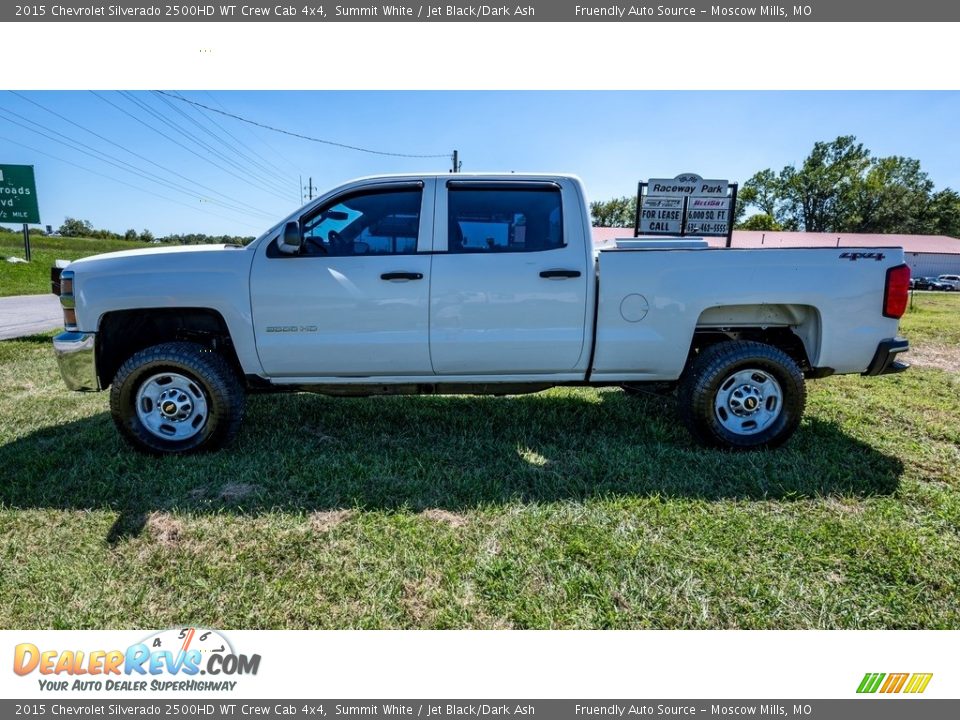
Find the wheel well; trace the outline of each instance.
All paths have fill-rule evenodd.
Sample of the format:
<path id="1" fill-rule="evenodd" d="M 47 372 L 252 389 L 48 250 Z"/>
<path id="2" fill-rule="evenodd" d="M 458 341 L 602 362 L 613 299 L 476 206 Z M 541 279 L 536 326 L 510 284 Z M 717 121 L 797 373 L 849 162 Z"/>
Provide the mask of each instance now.
<path id="1" fill-rule="evenodd" d="M 109 387 L 121 364 L 133 354 L 148 347 L 164 342 L 179 341 L 189 341 L 199 343 L 221 354 L 242 378 L 243 374 L 225 321 L 218 312 L 205 308 L 150 308 L 144 309 L 118 311 L 107 313 L 100 319 L 96 347 L 96 364 L 101 388 Z"/>
<path id="2" fill-rule="evenodd" d="M 764 343 L 778 348 L 788 354 L 805 373 L 818 373 L 815 365 L 818 361 L 821 331 L 821 320 L 819 311 L 811 305 L 784 303 L 768 303 L 764 304 L 735 304 L 714 306 L 704 310 L 698 319 L 688 359 L 688 363 L 703 348 L 727 340 L 746 340 Z"/>
<path id="3" fill-rule="evenodd" d="M 746 340 L 760 342 L 777 348 L 788 354 L 804 372 L 810 371 L 812 368 L 803 340 L 788 327 L 726 327 L 722 328 L 699 328 L 695 331 L 687 363 L 705 349 L 718 343 L 733 340 Z"/>

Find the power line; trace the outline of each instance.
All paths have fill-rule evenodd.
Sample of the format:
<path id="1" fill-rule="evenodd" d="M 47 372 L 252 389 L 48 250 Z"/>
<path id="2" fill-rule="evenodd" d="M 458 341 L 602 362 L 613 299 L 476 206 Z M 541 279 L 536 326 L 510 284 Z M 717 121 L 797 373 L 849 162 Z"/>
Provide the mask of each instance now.
<path id="1" fill-rule="evenodd" d="M 143 120 L 124 108 L 121 107 L 94 91 L 89 91 L 95 96 L 102 101 L 118 110 L 154 132 L 158 134 L 202 160 L 211 164 L 218 169 L 231 175 L 250 185 L 258 190 L 264 189 L 251 183 L 246 179 L 221 166 L 200 154 L 190 147 L 160 130 L 149 123 Z M 224 195 L 221 192 L 216 194 Z M 264 213 L 265 216 L 270 213 Z"/>
<path id="2" fill-rule="evenodd" d="M 182 128 L 176 121 L 167 119 L 169 124 L 183 134 L 190 138 L 193 142 L 230 165 L 239 171 L 255 178 L 263 174 L 269 174 L 268 170 L 261 166 L 252 171 L 235 160 L 190 132 Z M 161 102 L 204 132 L 223 144 L 225 142 L 211 131 L 165 98 L 158 95 Z M 266 182 L 258 182 L 257 184 L 260 188 L 277 196 L 282 197 L 273 189 L 273 185 Z M 228 149 L 236 152 L 234 148 L 227 145 Z M 145 105 L 145 101 L 140 101 Z"/>
<path id="3" fill-rule="evenodd" d="M 215 132 L 192 116 L 176 108 L 168 99 L 160 98 L 166 103 L 201 130 L 251 166 L 283 183 L 287 181 L 280 170 L 266 159 L 262 162 L 243 151 L 237 146 L 242 146 L 260 158 L 259 154 L 248 147 L 211 118 L 201 110 L 196 108 L 190 108 L 201 118 L 214 125 L 220 132 Z M 225 135 L 231 139 L 237 144 L 232 144 L 223 137 Z"/>
<path id="4" fill-rule="evenodd" d="M 209 160 L 181 142 L 153 126 L 124 108 L 112 102 L 105 97 L 91 90 L 92 94 L 103 102 L 131 118 L 145 127 L 154 132 L 206 162 L 209 162 Z"/>
<path id="5" fill-rule="evenodd" d="M 164 91 L 154 91 L 159 94 L 168 96 L 185 103 L 197 106 L 209 111 L 222 115 L 265 129 L 305 140 L 342 148 L 376 155 L 409 158 L 450 158 L 452 153 L 430 154 L 416 154 L 381 151 L 313 137 L 275 127 L 245 118 L 236 114 L 216 109 L 193 100 Z"/>
<path id="6" fill-rule="evenodd" d="M 198 138 L 188 131 L 183 129 L 175 123 L 127 91 L 119 91 L 123 97 L 152 116 L 214 155 L 221 158 L 242 172 L 247 172 L 246 170 L 203 141 Z M 238 174 L 219 164 L 209 157 L 205 157 L 181 144 L 181 146 L 189 150 L 196 156 L 256 189 L 269 193 L 280 199 L 287 199 L 275 191 L 270 186 L 253 182 L 250 178 Z"/>
<path id="7" fill-rule="evenodd" d="M 81 153 L 147 180 L 202 201 L 207 201 L 233 211 L 255 216 L 273 217 L 268 213 L 258 210 L 234 206 L 217 200 L 204 198 L 191 190 L 183 188 L 149 171 L 143 171 L 130 163 L 83 143 L 60 132 L 5 108 L 0 108 L 0 113 L 11 115 L 54 134 L 50 135 L 35 128 L 5 117 L 4 120 Z M 61 139 L 53 135 L 59 135 Z"/>
<path id="8" fill-rule="evenodd" d="M 132 184 L 122 180 L 74 162 L 7 137 L 0 136 L 1 139 L 24 148 L 38 154 L 43 155 L 81 170 L 99 176 L 141 192 L 188 208 L 192 210 L 223 219 L 233 221 L 257 230 L 260 227 L 233 217 L 226 216 L 201 208 L 195 207 L 181 201 Z"/>
<path id="9" fill-rule="evenodd" d="M 302 202 L 301 192 L 302 174 L 300 168 L 281 151 L 273 145 L 259 132 L 255 132 L 254 128 L 245 125 L 241 125 L 248 137 L 264 146 L 271 156 L 283 161 L 290 169 L 298 175 L 298 183 L 295 197 L 298 204 Z M 234 138 L 282 174 L 284 170 L 278 165 L 233 135 L 222 125 L 215 120 L 213 115 L 196 106 L 192 106 L 195 111 L 228 135 Z M 226 107 L 214 96 L 208 91 L 202 91 L 206 96 L 223 110 L 227 111 Z"/>
<path id="10" fill-rule="evenodd" d="M 176 171 L 166 167 L 94 131 L 51 109 L 46 107 L 32 99 L 14 91 L 7 91 L 34 105 L 105 142 L 118 148 L 166 172 L 178 177 L 187 182 L 223 198 L 231 203 L 235 203 L 239 207 L 231 207 L 227 209 L 243 209 L 243 202 L 196 181 Z M 270 214 L 263 211 L 257 211 L 265 216 Z"/>
<path id="11" fill-rule="evenodd" d="M 255 133 L 250 128 L 246 128 L 247 133 L 270 150 L 270 152 L 285 162 L 291 168 L 298 173 L 301 169 L 282 152 L 271 144 L 263 137 Z M 226 107 L 214 96 L 208 91 L 202 91 L 208 97 L 225 112 L 227 111 Z M 198 108 L 197 112 L 202 112 Z M 218 123 L 218 127 L 222 127 Z M 281 168 L 275 166 L 279 170 Z"/>

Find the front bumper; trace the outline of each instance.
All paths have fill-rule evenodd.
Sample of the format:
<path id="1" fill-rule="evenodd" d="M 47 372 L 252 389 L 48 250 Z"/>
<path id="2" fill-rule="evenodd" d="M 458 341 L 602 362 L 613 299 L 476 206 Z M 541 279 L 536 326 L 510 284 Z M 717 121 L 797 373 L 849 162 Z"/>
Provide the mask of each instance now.
<path id="1" fill-rule="evenodd" d="M 53 342 L 54 351 L 63 380 L 69 389 L 77 391 L 96 391 L 100 390 L 96 369 L 95 348 L 95 334 L 67 331 L 54 337 Z"/>
<path id="2" fill-rule="evenodd" d="M 896 360 L 897 354 L 909 351 L 909 344 L 907 338 L 899 337 L 884 340 L 880 342 L 872 361 L 863 375 L 868 376 L 873 376 L 903 372 L 911 366 L 907 364 Z"/>

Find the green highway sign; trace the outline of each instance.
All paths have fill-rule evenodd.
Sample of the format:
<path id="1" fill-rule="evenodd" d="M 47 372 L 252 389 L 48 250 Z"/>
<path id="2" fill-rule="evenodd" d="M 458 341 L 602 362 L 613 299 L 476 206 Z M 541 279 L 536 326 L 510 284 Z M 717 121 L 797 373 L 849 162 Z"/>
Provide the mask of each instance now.
<path id="1" fill-rule="evenodd" d="M 0 164 L 0 222 L 5 223 L 32 224 L 39 224 L 40 220 L 33 166 L 23 165 L 8 165 Z"/>

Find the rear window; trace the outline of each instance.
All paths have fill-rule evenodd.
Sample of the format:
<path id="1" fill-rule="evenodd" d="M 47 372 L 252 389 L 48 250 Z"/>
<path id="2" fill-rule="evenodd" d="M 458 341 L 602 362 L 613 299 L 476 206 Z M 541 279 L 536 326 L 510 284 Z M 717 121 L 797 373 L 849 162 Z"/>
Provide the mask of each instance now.
<path id="1" fill-rule="evenodd" d="M 563 247 L 561 196 L 559 188 L 539 188 L 532 189 L 482 188 L 450 188 L 448 198 L 449 213 L 448 234 L 448 251 L 454 253 L 526 252 L 548 250 Z"/>

